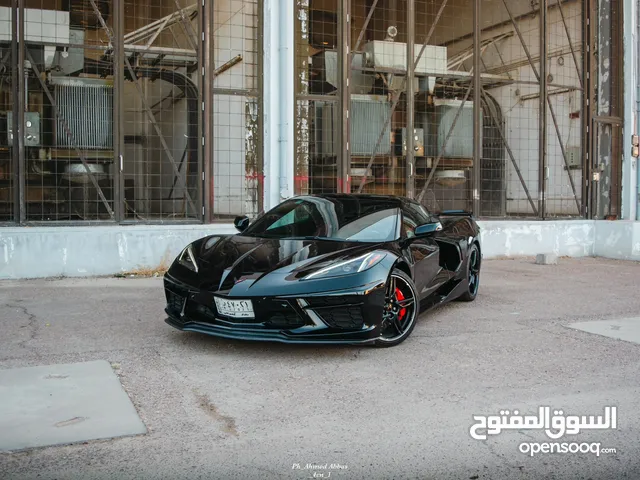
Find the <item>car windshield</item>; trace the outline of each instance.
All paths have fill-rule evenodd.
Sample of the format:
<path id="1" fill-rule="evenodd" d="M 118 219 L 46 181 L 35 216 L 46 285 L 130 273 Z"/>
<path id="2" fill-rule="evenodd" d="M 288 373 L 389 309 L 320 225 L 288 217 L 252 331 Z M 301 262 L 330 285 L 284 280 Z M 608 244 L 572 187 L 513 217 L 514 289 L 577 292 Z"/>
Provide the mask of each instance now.
<path id="1" fill-rule="evenodd" d="M 243 235 L 272 238 L 306 238 L 366 242 L 382 242 L 395 240 L 398 235 L 399 209 L 393 202 L 355 197 L 329 198 L 309 197 L 293 199 L 284 202 L 258 219 L 244 231 Z"/>

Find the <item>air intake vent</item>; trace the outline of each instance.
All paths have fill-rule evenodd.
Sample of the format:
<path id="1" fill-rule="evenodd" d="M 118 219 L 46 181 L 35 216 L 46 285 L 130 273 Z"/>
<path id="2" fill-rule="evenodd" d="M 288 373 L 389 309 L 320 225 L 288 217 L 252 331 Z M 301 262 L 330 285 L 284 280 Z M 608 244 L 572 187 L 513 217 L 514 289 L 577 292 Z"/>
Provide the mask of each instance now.
<path id="1" fill-rule="evenodd" d="M 81 149 L 112 149 L 113 141 L 113 86 L 105 83 L 85 83 L 81 80 L 77 80 L 72 83 L 56 83 L 54 91 L 54 97 L 60 114 L 69 127 L 73 138 L 70 138 L 60 118 L 56 118 L 56 130 L 55 135 L 57 146 L 70 148 L 77 147 Z"/>

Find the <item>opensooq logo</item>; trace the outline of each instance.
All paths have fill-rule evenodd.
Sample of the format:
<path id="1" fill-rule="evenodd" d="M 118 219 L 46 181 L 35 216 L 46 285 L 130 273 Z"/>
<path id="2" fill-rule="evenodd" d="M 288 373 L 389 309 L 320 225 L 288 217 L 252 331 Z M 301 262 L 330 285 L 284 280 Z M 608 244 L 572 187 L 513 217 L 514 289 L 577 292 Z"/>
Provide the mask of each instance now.
<path id="1" fill-rule="evenodd" d="M 470 428 L 470 435 L 476 440 L 485 440 L 488 435 L 496 435 L 505 430 L 544 430 L 550 439 L 558 439 L 567 434 L 571 435 L 577 434 L 583 430 L 604 430 L 617 428 L 617 407 L 605 406 L 604 415 L 596 416 L 592 415 L 588 416 L 564 415 L 563 410 L 552 410 L 547 406 L 540 406 L 537 415 L 520 415 L 519 411 L 500 410 L 499 415 L 472 415 L 475 422 Z"/>

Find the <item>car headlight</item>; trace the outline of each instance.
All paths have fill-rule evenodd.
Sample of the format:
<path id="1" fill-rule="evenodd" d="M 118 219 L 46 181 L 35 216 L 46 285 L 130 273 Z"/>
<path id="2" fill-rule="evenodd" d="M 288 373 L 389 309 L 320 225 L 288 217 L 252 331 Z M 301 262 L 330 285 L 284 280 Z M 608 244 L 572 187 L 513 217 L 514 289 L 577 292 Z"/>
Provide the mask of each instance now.
<path id="1" fill-rule="evenodd" d="M 178 257 L 178 262 L 187 268 L 197 273 L 198 271 L 198 267 L 193 251 L 193 247 L 191 243 L 184 249 Z"/>
<path id="2" fill-rule="evenodd" d="M 305 280 L 341 276 L 361 272 L 370 269 L 384 259 L 386 255 L 385 253 L 373 252 L 358 257 L 337 263 L 320 269 L 304 277 Z"/>

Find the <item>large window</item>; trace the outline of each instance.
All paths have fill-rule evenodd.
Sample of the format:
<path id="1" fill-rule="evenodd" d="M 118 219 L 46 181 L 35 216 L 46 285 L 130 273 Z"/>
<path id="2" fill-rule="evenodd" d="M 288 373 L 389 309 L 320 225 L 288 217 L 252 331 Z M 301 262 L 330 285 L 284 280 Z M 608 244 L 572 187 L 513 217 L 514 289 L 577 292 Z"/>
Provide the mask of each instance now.
<path id="1" fill-rule="evenodd" d="M 97 0 L 25 0 L 23 12 L 3 0 L 0 5 L 0 221 L 43 222 L 198 222 L 242 214 L 255 215 L 261 207 L 262 186 L 261 143 L 260 27 L 261 3 L 257 0 L 218 0 L 205 4 L 183 0 L 124 0 L 120 2 Z M 25 37 L 23 42 L 12 34 L 15 30 Z M 21 19 L 24 28 L 17 28 L 14 19 Z"/>
<path id="2" fill-rule="evenodd" d="M 588 202 L 583 193 L 589 147 L 585 131 L 593 112 L 584 109 L 584 100 L 593 79 L 585 76 L 586 46 L 596 38 L 583 31 L 587 14 L 578 0 L 539 2 L 490 0 L 451 2 L 436 0 L 412 0 L 396 1 L 346 0 L 342 2 L 295 0 L 297 15 L 297 47 L 296 178 L 305 180 L 297 192 L 358 192 L 410 196 L 432 210 L 464 209 L 485 217 L 567 217 L 584 215 Z M 610 141 L 602 150 L 612 149 Z"/>

